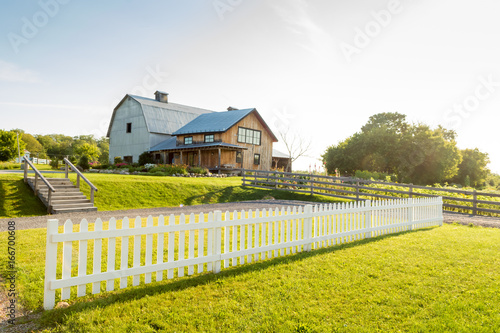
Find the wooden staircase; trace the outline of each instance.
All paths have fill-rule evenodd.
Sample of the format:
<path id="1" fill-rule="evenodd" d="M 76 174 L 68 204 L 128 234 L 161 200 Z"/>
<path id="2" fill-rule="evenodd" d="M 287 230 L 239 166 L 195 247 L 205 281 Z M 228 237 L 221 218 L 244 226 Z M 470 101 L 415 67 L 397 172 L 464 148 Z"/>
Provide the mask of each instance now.
<path id="1" fill-rule="evenodd" d="M 48 212 L 52 214 L 78 212 L 86 212 L 97 211 L 97 207 L 68 179 L 64 178 L 45 178 L 52 186 L 56 191 L 51 194 L 51 208 Z M 49 200 L 48 195 L 49 189 L 47 185 L 41 182 L 38 185 L 38 196 L 45 206 L 49 207 Z M 35 191 L 35 177 L 28 177 L 27 182 L 31 188 Z"/>
<path id="2" fill-rule="evenodd" d="M 65 173 L 65 178 L 45 178 L 40 172 L 29 160 L 25 159 L 24 170 L 24 181 L 33 189 L 35 193 L 46 206 L 48 213 L 52 214 L 78 212 L 94 212 L 98 210 L 94 205 L 94 193 L 98 190 L 71 162 L 64 157 L 64 163 L 66 164 Z M 80 186 L 80 179 L 84 180 L 90 186 L 91 196 L 90 200 L 79 190 Z M 77 175 L 76 186 L 68 179 L 70 169 L 74 171 Z M 31 167 L 35 173 L 35 177 L 28 177 L 28 168 Z"/>

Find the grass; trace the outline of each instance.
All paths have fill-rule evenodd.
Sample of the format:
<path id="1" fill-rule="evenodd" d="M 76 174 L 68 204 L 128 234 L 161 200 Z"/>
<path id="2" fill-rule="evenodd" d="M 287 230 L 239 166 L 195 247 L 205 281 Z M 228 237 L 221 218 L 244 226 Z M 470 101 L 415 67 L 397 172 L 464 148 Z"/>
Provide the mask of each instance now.
<path id="1" fill-rule="evenodd" d="M 313 196 L 282 191 L 241 187 L 241 178 L 237 177 L 225 178 L 197 178 L 163 177 L 104 174 L 86 174 L 85 176 L 99 189 L 95 196 L 95 204 L 99 211 L 105 211 L 142 208 L 169 207 L 174 206 L 232 202 L 263 199 L 267 196 L 271 196 L 277 199 L 331 202 L 338 202 L 342 200 L 317 195 Z M 42 215 L 46 214 L 46 208 L 33 194 L 30 188 L 24 184 L 22 174 L 0 174 L 0 218 Z M 90 198 L 90 187 L 82 181 L 81 189 L 86 196 Z M 49 174 L 52 178 L 64 177 L 64 174 Z M 76 185 L 76 174 L 70 174 L 70 178 Z"/>
<path id="2" fill-rule="evenodd" d="M 500 331 L 500 230 L 454 225 L 440 227 L 365 240 L 227 269 L 216 275 L 207 273 L 149 284 L 72 300 L 70 308 L 47 311 L 37 323 L 42 327 L 58 332 L 190 331 L 335 332 L 494 332 Z M 41 306 L 43 290 L 44 249 L 45 229 L 17 231 L 18 255 L 17 262 L 21 302 L 29 309 L 36 310 Z M 0 233 L 0 247 L 6 248 L 6 233 Z M 4 271 L 6 258 L 1 257 L 0 268 Z"/>

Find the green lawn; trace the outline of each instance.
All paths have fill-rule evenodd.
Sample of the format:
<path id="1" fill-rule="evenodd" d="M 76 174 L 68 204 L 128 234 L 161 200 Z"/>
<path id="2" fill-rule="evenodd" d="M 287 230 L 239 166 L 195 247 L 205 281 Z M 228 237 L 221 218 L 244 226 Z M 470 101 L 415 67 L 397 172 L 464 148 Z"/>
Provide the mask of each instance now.
<path id="1" fill-rule="evenodd" d="M 323 332 L 499 332 L 500 326 L 500 230 L 453 225 L 439 227 L 375 238 L 227 269 L 216 275 L 208 273 L 174 279 L 71 300 L 69 308 L 47 311 L 38 322 L 42 327 L 59 332 L 129 332 L 182 331 Z M 42 303 L 44 265 L 45 229 L 17 231 L 20 299 L 29 309 L 38 310 Z M 0 247 L 6 248 L 6 233 L 0 233 Z M 5 270 L 5 260 L 2 256 L 0 267 Z"/>
<path id="2" fill-rule="evenodd" d="M 299 194 L 284 191 L 250 188 L 241 186 L 241 178 L 237 177 L 225 178 L 192 178 L 141 176 L 106 174 L 84 174 L 99 189 L 95 196 L 95 205 L 102 211 L 142 208 L 167 207 L 174 206 L 232 202 L 250 200 L 259 200 L 269 196 L 279 199 L 331 202 L 338 202 L 343 200 L 323 196 Z M 42 215 L 46 214 L 46 209 L 43 205 L 34 195 L 30 188 L 24 184 L 22 174 L 0 174 L 0 218 Z M 90 187 L 82 181 L 81 190 L 90 198 Z M 64 174 L 46 174 L 45 177 L 64 177 Z M 70 174 L 70 179 L 76 184 L 76 174 Z"/>

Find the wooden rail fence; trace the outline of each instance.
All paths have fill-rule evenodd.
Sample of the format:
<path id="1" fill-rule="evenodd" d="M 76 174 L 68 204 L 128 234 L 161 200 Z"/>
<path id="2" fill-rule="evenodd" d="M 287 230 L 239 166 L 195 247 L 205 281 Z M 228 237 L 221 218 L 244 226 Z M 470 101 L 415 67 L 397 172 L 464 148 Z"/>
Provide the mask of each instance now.
<path id="1" fill-rule="evenodd" d="M 376 236 L 438 225 L 442 225 L 442 202 L 440 198 L 423 198 L 419 199 L 403 199 L 374 202 L 370 201 L 333 204 L 300 206 L 284 209 L 224 212 L 216 211 L 208 214 L 190 215 L 149 217 L 144 221 L 140 217 L 118 221 L 112 217 L 107 224 L 98 219 L 91 225 L 84 219 L 76 229 L 71 220 L 67 220 L 61 233 L 57 219 L 48 220 L 47 230 L 44 298 L 44 309 L 51 309 L 55 306 L 56 290 L 61 290 L 61 300 L 69 299 L 72 295 L 77 297 L 141 284 L 170 278 L 208 271 L 218 273 L 223 268 L 305 251 Z"/>
<path id="2" fill-rule="evenodd" d="M 381 199 L 393 199 L 397 197 L 409 198 L 418 197 L 443 197 L 443 209 L 470 213 L 474 215 L 491 215 L 496 216 L 500 215 L 500 194 L 445 188 L 422 186 L 410 184 L 396 183 L 369 180 L 349 177 L 333 177 L 320 175 L 267 171 L 243 169 L 242 174 L 243 186 L 249 186 L 268 189 L 272 188 L 299 193 L 315 194 L 352 200 Z M 425 193 L 421 191 L 433 191 L 440 194 Z M 396 187 L 403 188 L 406 190 L 399 190 L 387 187 Z M 454 194 L 458 196 L 447 196 L 446 193 Z M 380 188 L 372 185 L 382 185 Z"/>

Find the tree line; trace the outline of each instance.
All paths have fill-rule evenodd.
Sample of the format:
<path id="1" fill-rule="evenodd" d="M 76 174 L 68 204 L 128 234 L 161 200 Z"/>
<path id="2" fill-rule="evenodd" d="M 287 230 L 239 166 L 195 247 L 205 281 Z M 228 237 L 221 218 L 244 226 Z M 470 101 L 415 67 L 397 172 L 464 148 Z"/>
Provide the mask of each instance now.
<path id="1" fill-rule="evenodd" d="M 10 131 L 0 130 L 0 161 L 9 161 L 18 157 L 18 150 L 17 135 L 19 135 L 19 148 L 22 157 L 24 154 L 24 150 L 28 150 L 31 157 L 35 157 L 43 159 L 60 160 L 67 156 L 73 162 L 77 162 L 80 158 L 84 156 L 91 162 L 98 162 L 102 164 L 109 164 L 109 139 L 105 137 L 96 138 L 92 135 L 68 136 L 61 134 L 54 134 L 44 135 L 38 134 L 32 135 L 20 129 L 15 129 Z"/>
<path id="2" fill-rule="evenodd" d="M 429 126 L 421 123 L 411 124 L 407 122 L 405 114 L 395 113 L 381 113 L 371 116 L 366 124 L 356 133 L 335 145 L 328 147 L 322 157 L 329 173 L 339 172 L 343 175 L 355 175 L 356 171 L 362 170 L 382 173 L 393 176 L 397 181 L 422 185 L 429 185 L 446 182 L 460 184 L 465 186 L 482 187 L 491 172 L 487 167 L 489 160 L 488 154 L 475 149 L 459 149 L 456 144 L 456 132 L 439 126 L 433 129 Z"/>

